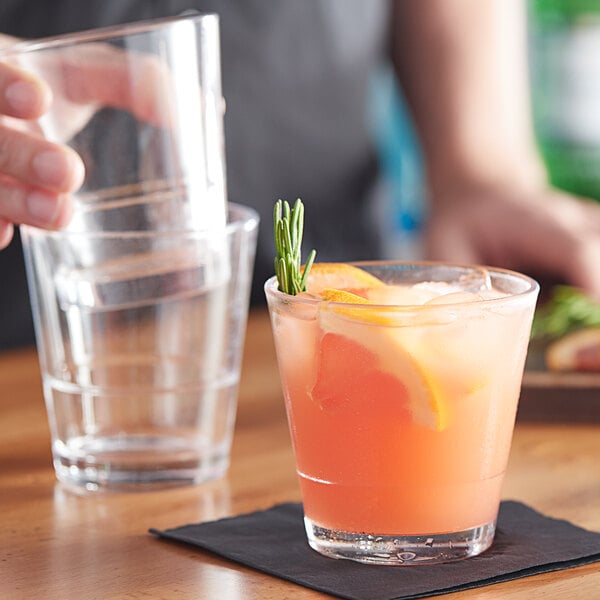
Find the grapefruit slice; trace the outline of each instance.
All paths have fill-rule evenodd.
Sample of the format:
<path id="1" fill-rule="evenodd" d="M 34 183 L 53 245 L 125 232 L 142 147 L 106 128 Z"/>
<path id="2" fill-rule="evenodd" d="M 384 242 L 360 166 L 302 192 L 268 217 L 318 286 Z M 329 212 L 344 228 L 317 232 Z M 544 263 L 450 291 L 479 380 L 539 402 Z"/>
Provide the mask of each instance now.
<path id="1" fill-rule="evenodd" d="M 373 302 L 346 290 L 324 289 L 321 294 L 325 301 L 319 313 L 320 325 L 324 332 L 323 340 L 333 339 L 336 343 L 322 344 L 319 359 L 321 364 L 312 396 L 334 397 L 337 384 L 339 391 L 347 382 L 333 376 L 338 371 L 322 367 L 343 360 L 345 348 L 355 357 L 362 357 L 353 371 L 367 370 L 371 385 L 363 391 L 376 398 L 380 391 L 376 386 L 378 381 L 382 388 L 382 395 L 389 395 L 384 390 L 396 389 L 395 395 L 398 402 L 403 402 L 417 424 L 439 431 L 446 428 L 448 420 L 446 408 L 433 380 L 407 349 L 399 328 L 387 327 L 388 319 L 378 311 L 370 311 L 365 305 Z M 373 358 L 378 374 L 374 374 L 369 357 Z M 396 388 L 391 387 L 390 378 L 395 380 Z M 353 309 L 352 304 L 363 305 Z M 328 352 L 329 347 L 336 349 Z M 359 353 L 359 348 L 365 349 Z"/>
<path id="2" fill-rule="evenodd" d="M 600 328 L 589 328 L 572 332 L 552 343 L 547 348 L 545 357 L 548 368 L 555 371 L 577 371 L 600 372 Z"/>

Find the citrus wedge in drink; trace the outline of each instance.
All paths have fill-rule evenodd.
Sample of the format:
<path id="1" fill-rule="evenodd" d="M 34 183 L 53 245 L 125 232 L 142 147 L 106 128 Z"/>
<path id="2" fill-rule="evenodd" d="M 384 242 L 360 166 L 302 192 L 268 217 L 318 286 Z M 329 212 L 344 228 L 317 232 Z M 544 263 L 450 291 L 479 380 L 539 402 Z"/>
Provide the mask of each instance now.
<path id="1" fill-rule="evenodd" d="M 434 380 L 409 351 L 401 328 L 390 327 L 391 317 L 386 314 L 385 307 L 376 306 L 369 300 L 353 292 L 326 287 L 321 293 L 322 299 L 327 302 L 319 312 L 320 325 L 324 334 L 319 344 L 316 381 L 311 393 L 316 402 L 329 406 L 338 398 L 348 401 L 354 398 L 360 401 L 360 395 L 378 396 L 382 410 L 387 403 L 390 410 L 406 410 L 416 424 L 438 431 L 446 427 L 448 418 L 447 410 Z M 344 283 L 355 290 L 363 281 L 352 281 L 347 277 L 352 274 L 344 270 Z"/>

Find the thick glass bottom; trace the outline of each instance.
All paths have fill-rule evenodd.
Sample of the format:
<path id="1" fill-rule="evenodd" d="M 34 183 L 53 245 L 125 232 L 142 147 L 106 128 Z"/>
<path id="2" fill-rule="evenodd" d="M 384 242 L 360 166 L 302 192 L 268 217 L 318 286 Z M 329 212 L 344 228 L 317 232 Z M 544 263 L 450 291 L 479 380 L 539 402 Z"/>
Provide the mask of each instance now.
<path id="1" fill-rule="evenodd" d="M 91 443 L 79 445 L 75 453 L 72 448 L 60 443 L 54 445 L 54 465 L 57 477 L 63 483 L 69 486 L 92 491 L 102 490 L 135 491 L 195 484 L 215 479 L 224 475 L 229 465 L 229 449 L 224 447 L 200 448 L 190 446 L 189 441 L 178 438 L 168 438 L 150 435 L 138 436 L 126 436 L 97 438 Z"/>
<path id="2" fill-rule="evenodd" d="M 317 525 L 305 516 L 305 524 L 309 545 L 318 552 L 332 558 L 353 560 L 364 563 L 397 566 L 425 565 L 457 561 L 480 554 L 490 547 L 493 541 L 495 532 L 495 521 L 470 529 L 453 533 L 412 536 L 399 536 L 344 532 L 325 528 Z"/>

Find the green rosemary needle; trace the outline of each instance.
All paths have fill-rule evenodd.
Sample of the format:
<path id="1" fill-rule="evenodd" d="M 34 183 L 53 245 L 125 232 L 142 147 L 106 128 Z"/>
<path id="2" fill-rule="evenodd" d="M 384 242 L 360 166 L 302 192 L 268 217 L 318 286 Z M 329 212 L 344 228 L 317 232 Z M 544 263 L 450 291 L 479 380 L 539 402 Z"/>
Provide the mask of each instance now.
<path id="1" fill-rule="evenodd" d="M 311 250 L 305 264 L 304 269 L 301 269 L 301 250 L 304 222 L 304 207 L 301 200 L 297 199 L 292 209 L 287 201 L 278 200 L 275 204 L 274 213 L 274 233 L 276 256 L 274 261 L 279 290 L 290 295 L 295 295 L 306 290 L 306 283 L 307 277 L 316 255 L 316 250 Z"/>

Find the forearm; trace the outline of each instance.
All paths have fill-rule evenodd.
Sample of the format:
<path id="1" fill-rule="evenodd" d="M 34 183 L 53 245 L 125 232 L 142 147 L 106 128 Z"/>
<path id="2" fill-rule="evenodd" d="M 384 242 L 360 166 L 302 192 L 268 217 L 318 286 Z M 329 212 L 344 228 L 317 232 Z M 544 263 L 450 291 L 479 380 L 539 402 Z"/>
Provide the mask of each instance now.
<path id="1" fill-rule="evenodd" d="M 526 34 L 524 0 L 396 0 L 394 9 L 395 41 L 393 57 L 401 85 L 413 114 L 422 141 L 433 199 L 443 196 L 448 187 L 504 185 L 508 178 L 515 189 L 530 190 L 544 183 L 545 175 L 536 151 L 531 128 L 526 61 Z"/>

